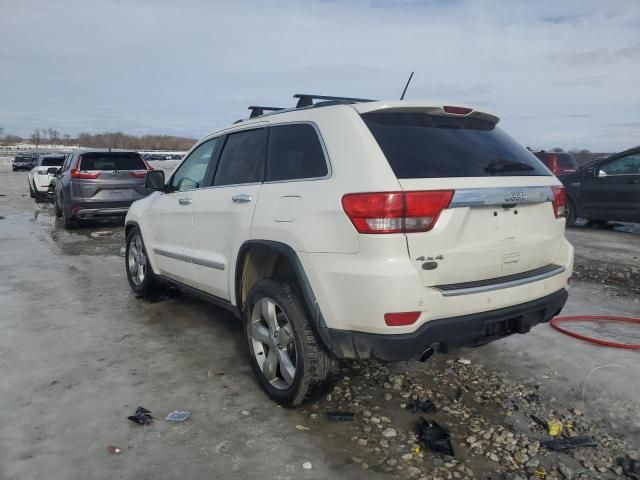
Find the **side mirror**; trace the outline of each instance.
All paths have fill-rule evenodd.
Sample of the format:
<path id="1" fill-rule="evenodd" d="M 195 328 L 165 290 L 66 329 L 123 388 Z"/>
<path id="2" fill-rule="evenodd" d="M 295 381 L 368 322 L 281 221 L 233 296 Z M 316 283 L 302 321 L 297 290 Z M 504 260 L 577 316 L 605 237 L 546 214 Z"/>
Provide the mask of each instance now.
<path id="1" fill-rule="evenodd" d="M 59 169 L 56 167 L 50 167 L 47 169 L 47 173 L 50 174 L 56 175 L 57 174 Z"/>
<path id="2" fill-rule="evenodd" d="M 164 171 L 160 170 L 152 170 L 147 172 L 145 179 L 145 188 L 156 191 L 165 191 L 165 182 Z"/>
<path id="3" fill-rule="evenodd" d="M 590 176 L 597 177 L 598 175 L 598 169 L 595 167 L 589 167 L 587 171 Z"/>

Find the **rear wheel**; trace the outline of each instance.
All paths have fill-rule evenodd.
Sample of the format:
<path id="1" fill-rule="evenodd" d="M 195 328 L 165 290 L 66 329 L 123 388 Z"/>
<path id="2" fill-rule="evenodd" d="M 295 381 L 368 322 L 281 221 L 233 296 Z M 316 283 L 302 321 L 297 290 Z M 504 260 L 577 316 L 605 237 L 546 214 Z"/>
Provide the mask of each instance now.
<path id="1" fill-rule="evenodd" d="M 127 276 L 131 289 L 137 294 L 143 297 L 147 297 L 156 292 L 160 288 L 156 280 L 151 266 L 149 263 L 145 246 L 140 231 L 138 227 L 133 227 L 127 235 L 126 243 L 125 262 Z"/>
<path id="2" fill-rule="evenodd" d="M 64 198 L 62 198 L 61 204 L 61 208 L 63 223 L 65 229 L 73 229 L 78 228 L 78 223 L 76 219 L 71 215 L 69 211 L 66 207 L 64 203 Z"/>
<path id="3" fill-rule="evenodd" d="M 337 360 L 317 341 L 302 303 L 294 289 L 285 281 L 277 281 L 269 279 L 259 281 L 250 291 L 244 311 L 245 329 L 245 336 L 248 343 L 251 365 L 262 388 L 271 399 L 287 407 L 296 406 L 324 390 L 332 383 L 338 368 Z"/>
<path id="4" fill-rule="evenodd" d="M 56 217 L 62 217 L 62 210 L 59 205 L 57 195 L 55 196 L 54 205 Z"/>

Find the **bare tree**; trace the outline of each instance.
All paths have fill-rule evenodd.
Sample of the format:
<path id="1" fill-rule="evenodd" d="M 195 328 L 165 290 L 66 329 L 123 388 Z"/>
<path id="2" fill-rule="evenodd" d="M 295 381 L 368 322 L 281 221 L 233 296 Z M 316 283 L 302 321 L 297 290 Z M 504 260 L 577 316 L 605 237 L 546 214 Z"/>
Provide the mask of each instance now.
<path id="1" fill-rule="evenodd" d="M 38 149 L 40 144 L 41 138 L 41 134 L 39 129 L 35 129 L 31 136 L 31 141 L 36 144 L 36 149 Z"/>
<path id="2" fill-rule="evenodd" d="M 62 140 L 63 145 L 68 146 L 69 146 L 71 138 L 71 137 L 69 134 L 65 133 L 62 138 L 63 138 L 63 142 Z"/>

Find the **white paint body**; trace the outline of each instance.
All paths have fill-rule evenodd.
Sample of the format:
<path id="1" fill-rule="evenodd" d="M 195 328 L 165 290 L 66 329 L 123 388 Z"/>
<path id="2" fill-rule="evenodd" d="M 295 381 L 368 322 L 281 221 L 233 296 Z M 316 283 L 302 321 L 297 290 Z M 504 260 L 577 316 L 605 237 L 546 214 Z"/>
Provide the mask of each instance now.
<path id="1" fill-rule="evenodd" d="M 236 304 L 235 279 L 237 253 L 242 244 L 251 239 L 276 241 L 290 246 L 299 256 L 328 328 L 386 334 L 411 333 L 430 320 L 490 311 L 535 300 L 567 287 L 573 264 L 573 249 L 564 236 L 565 219 L 555 217 L 551 201 L 518 206 L 518 215 L 498 207 L 450 208 L 443 211 L 433 230 L 422 233 L 371 235 L 359 234 L 343 210 L 341 199 L 347 193 L 509 187 L 548 187 L 562 185 L 554 176 L 519 176 L 398 179 L 360 115 L 373 110 L 415 108 L 443 115 L 441 106 L 419 102 L 395 101 L 300 109 L 249 120 L 208 136 L 203 141 L 224 134 L 255 127 L 295 122 L 313 123 L 321 136 L 330 164 L 329 176 L 320 179 L 203 188 L 186 192 L 156 193 L 133 203 L 125 221 L 135 221 L 140 226 L 154 273 L 167 276 Z M 562 273 L 528 284 L 486 292 L 447 297 L 432 286 L 495 278 L 528 271 L 549 264 L 565 267 Z M 384 313 L 422 311 L 418 321 L 412 325 L 392 327 L 385 325 Z M 195 257 L 221 265 L 221 270 L 153 254 L 157 247 L 185 257 Z M 419 257 L 433 257 L 444 256 L 436 270 L 424 271 Z M 251 195 L 252 202 L 235 204 L 231 198 L 239 194 Z M 478 117 L 497 120 L 494 116 L 474 111 Z M 180 198 L 192 199 L 189 205 L 180 205 Z"/>

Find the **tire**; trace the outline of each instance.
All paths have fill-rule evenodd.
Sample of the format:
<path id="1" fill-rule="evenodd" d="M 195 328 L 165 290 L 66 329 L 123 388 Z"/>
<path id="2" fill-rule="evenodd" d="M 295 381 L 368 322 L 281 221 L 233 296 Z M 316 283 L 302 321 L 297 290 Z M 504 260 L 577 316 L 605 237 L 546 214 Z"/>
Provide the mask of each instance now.
<path id="1" fill-rule="evenodd" d="M 573 226 L 577 217 L 577 214 L 575 205 L 572 200 L 568 199 L 566 206 L 566 226 Z"/>
<path id="2" fill-rule="evenodd" d="M 256 283 L 250 292 L 244 310 L 245 338 L 247 342 L 251 364 L 260 386 L 271 399 L 285 407 L 295 407 L 323 392 L 332 384 L 338 369 L 338 362 L 317 340 L 311 326 L 308 315 L 298 295 L 286 280 L 265 279 Z M 289 366 L 283 370 L 283 363 Z"/>
<path id="3" fill-rule="evenodd" d="M 45 203 L 46 196 L 37 191 L 34 192 L 35 203 Z"/>
<path id="4" fill-rule="evenodd" d="M 134 227 L 129 232 L 126 239 L 125 262 L 125 266 L 128 282 L 133 292 L 144 298 L 148 298 L 158 291 L 160 288 L 147 257 L 145 245 L 140 231 L 138 227 Z"/>
<path id="5" fill-rule="evenodd" d="M 64 202 L 64 198 L 62 198 L 61 215 L 63 220 L 64 228 L 68 230 L 75 229 L 79 227 L 77 220 L 69 214 Z"/>
<path id="6" fill-rule="evenodd" d="M 34 192 L 33 188 L 31 184 L 29 184 L 30 196 L 30 198 L 36 198 L 36 196 Z M 37 200 L 36 201 L 37 203 Z"/>
<path id="7" fill-rule="evenodd" d="M 56 194 L 54 201 L 55 216 L 59 218 L 62 217 L 63 213 L 58 203 L 58 198 Z"/>

